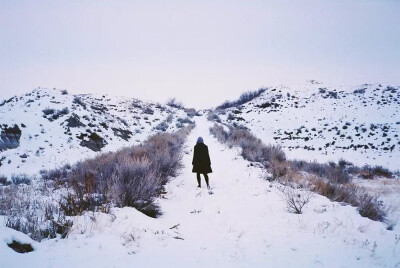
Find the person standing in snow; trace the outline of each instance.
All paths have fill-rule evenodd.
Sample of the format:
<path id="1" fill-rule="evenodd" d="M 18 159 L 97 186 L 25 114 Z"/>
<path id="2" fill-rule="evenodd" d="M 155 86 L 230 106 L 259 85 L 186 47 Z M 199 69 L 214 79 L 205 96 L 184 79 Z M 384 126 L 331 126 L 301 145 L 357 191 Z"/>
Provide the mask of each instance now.
<path id="1" fill-rule="evenodd" d="M 194 152 L 192 164 L 193 166 L 192 172 L 197 174 L 198 187 L 201 188 L 201 179 L 200 174 L 203 174 L 207 185 L 207 188 L 210 189 L 209 182 L 208 173 L 212 173 L 211 164 L 210 158 L 207 145 L 204 144 L 202 136 L 197 139 L 197 143 L 194 147 Z"/>

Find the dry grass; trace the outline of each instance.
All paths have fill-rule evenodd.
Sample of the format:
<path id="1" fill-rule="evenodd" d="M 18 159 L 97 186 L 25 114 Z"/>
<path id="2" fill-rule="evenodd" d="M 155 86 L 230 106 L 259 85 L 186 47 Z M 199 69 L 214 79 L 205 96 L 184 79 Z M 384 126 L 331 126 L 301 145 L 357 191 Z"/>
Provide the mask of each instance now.
<path id="1" fill-rule="evenodd" d="M 43 189 L 34 189 L 33 187 L 24 185 L 10 185 L 12 186 L 0 188 L 0 215 L 6 215 L 6 219 L 5 226 L 20 231 L 28 235 L 33 239 L 37 241 L 47 238 L 55 238 L 58 234 L 63 238 L 65 238 L 73 222 L 68 221 L 58 207 L 57 203 L 55 203 L 50 199 L 39 198 L 45 190 Z"/>
<path id="2" fill-rule="evenodd" d="M 283 172 L 284 169 L 277 168 L 279 164 L 284 162 L 286 158 L 284 152 L 282 151 L 280 146 L 271 145 L 267 145 L 263 144 L 261 140 L 257 138 L 253 135 L 246 129 L 238 127 L 239 128 L 229 127 L 229 132 L 225 131 L 223 127 L 214 123 L 214 126 L 210 128 L 210 133 L 214 135 L 220 142 L 225 143 L 232 146 L 239 146 L 242 150 L 242 156 L 247 160 L 254 162 L 258 162 L 268 167 L 275 165 L 275 168 L 278 173 Z"/>
<path id="3" fill-rule="evenodd" d="M 99 211 L 107 213 L 111 206 L 132 206 L 149 216 L 156 217 L 162 213 L 154 201 L 157 196 L 164 192 L 163 186 L 168 182 L 169 178 L 176 176 L 181 166 L 181 158 L 182 148 L 186 138 L 193 126 L 188 126 L 174 133 L 162 133 L 151 136 L 141 145 L 124 148 L 114 153 L 104 153 L 92 159 L 85 160 L 73 166 L 67 165 L 59 169 L 41 172 L 42 176 L 39 184 L 27 185 L 26 180 L 15 177 L 13 181 L 20 182 L 0 188 L 0 215 L 6 215 L 6 226 L 17 230 L 29 235 L 33 239 L 39 241 L 45 238 L 53 238 L 57 236 L 65 237 L 73 223 L 67 220 L 66 216 L 79 215 L 87 211 Z"/>
<path id="4" fill-rule="evenodd" d="M 154 217 L 160 216 L 161 212 L 154 202 L 154 198 L 163 192 L 163 186 L 168 182 L 169 178 L 177 176 L 181 167 L 182 149 L 185 139 L 191 128 L 187 126 L 174 133 L 162 133 L 156 134 L 150 137 L 141 145 L 124 148 L 114 153 L 108 153 L 102 154 L 92 159 L 81 162 L 74 166 L 66 177 L 62 171 L 62 178 L 55 178 L 66 182 L 70 188 L 69 195 L 65 196 L 60 205 L 67 215 L 78 215 L 88 210 L 95 211 L 100 210 L 107 211 L 107 204 L 113 204 L 120 207 L 127 206 L 131 206 L 136 208 L 149 216 Z M 55 174 L 58 172 L 51 172 Z"/>
<path id="5" fill-rule="evenodd" d="M 384 221 L 386 214 L 376 195 L 371 195 L 363 188 L 350 183 L 350 171 L 355 172 L 362 169 L 356 168 L 350 163 L 343 160 L 339 161 L 338 164 L 331 162 L 324 164 L 319 163 L 294 160 L 293 161 L 287 160 L 284 153 L 279 146 L 266 145 L 244 128 L 240 128 L 229 127 L 229 132 L 224 130 L 223 126 L 215 124 L 209 131 L 221 142 L 233 146 L 238 146 L 242 148 L 242 156 L 247 160 L 260 163 L 272 173 L 272 179 L 277 180 L 282 183 L 291 187 L 309 189 L 328 198 L 333 201 L 344 202 L 357 207 L 361 215 L 369 218 L 373 220 Z M 293 194 L 286 194 L 286 200 L 291 206 L 289 210 L 295 213 L 301 213 L 303 201 L 309 201 L 301 196 L 296 199 Z"/>

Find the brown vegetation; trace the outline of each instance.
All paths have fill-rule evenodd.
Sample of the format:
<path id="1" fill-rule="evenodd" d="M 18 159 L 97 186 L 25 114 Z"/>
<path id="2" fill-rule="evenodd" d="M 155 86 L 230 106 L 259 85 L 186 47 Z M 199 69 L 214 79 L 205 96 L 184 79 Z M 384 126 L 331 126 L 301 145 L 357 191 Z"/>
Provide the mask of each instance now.
<path id="1" fill-rule="evenodd" d="M 361 215 L 369 218 L 373 220 L 383 221 L 386 214 L 376 196 L 369 195 L 364 188 L 356 186 L 350 182 L 350 175 L 356 174 L 364 169 L 359 168 L 341 159 L 338 164 L 331 162 L 323 164 L 315 162 L 310 162 L 294 160 L 287 160 L 284 153 L 279 146 L 267 145 L 264 144 L 244 127 L 234 127 L 228 126 L 229 131 L 226 131 L 222 125 L 215 124 L 209 130 L 220 142 L 228 144 L 230 146 L 239 146 L 242 150 L 242 155 L 244 159 L 254 162 L 259 162 L 272 173 L 272 179 L 287 185 L 309 189 L 328 198 L 333 201 L 344 202 L 357 207 Z M 285 198 L 291 212 L 300 213 L 302 208 L 309 200 L 300 195 L 300 197 L 293 193 L 286 193 Z M 390 176 L 388 171 L 380 167 L 372 170 L 373 174 Z"/>

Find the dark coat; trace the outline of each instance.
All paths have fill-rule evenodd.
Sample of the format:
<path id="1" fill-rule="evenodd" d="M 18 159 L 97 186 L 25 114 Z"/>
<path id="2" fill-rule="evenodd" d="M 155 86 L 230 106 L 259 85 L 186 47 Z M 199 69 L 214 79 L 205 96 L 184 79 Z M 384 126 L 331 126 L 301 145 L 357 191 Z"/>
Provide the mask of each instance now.
<path id="1" fill-rule="evenodd" d="M 193 167 L 192 173 L 198 173 L 205 174 L 212 173 L 210 157 L 209 156 L 208 147 L 203 143 L 197 143 L 194 147 L 194 152 L 193 159 L 192 163 Z"/>

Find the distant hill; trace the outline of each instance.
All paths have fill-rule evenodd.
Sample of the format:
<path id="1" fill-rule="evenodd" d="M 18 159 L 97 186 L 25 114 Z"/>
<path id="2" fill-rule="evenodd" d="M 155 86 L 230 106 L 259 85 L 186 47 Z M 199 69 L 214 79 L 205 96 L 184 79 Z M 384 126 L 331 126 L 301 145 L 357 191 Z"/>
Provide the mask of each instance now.
<path id="1" fill-rule="evenodd" d="M 323 162 L 343 158 L 358 165 L 381 165 L 393 169 L 399 169 L 400 157 L 400 87 L 378 84 L 366 84 L 354 87 L 328 87 L 315 81 L 311 81 L 304 85 L 290 88 L 283 86 L 266 88 L 264 92 L 244 104 L 216 111 L 222 122 L 246 126 L 258 137 L 267 143 L 273 143 L 280 144 L 289 157 L 307 160 L 316 160 Z"/>

